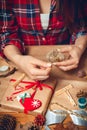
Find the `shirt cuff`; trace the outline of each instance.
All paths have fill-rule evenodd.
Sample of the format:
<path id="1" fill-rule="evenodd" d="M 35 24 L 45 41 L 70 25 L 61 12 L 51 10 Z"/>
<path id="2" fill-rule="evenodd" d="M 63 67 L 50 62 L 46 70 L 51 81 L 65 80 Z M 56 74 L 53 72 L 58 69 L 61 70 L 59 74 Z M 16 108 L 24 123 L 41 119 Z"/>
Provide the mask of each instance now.
<path id="1" fill-rule="evenodd" d="M 80 37 L 81 36 L 87 35 L 87 31 L 83 31 L 79 32 L 76 34 L 76 38 Z"/>
<path id="2" fill-rule="evenodd" d="M 0 54 L 3 58 L 4 57 L 4 53 L 3 52 L 4 48 L 8 45 L 14 45 L 19 49 L 22 54 L 26 53 L 25 52 L 25 48 L 23 43 L 17 40 L 11 40 L 8 42 L 2 43 L 1 46 Z"/>

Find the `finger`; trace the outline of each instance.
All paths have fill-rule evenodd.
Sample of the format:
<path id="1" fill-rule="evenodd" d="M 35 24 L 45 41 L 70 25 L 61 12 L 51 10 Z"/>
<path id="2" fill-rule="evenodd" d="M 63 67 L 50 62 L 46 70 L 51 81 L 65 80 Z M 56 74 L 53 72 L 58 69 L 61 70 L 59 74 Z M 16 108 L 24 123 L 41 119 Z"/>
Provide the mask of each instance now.
<path id="1" fill-rule="evenodd" d="M 52 64 L 48 62 L 45 62 L 40 60 L 34 59 L 34 62 L 32 61 L 33 64 L 38 66 L 41 67 L 45 68 L 53 66 L 52 65 Z"/>
<path id="2" fill-rule="evenodd" d="M 59 66 L 68 66 L 74 64 L 76 64 L 77 63 L 75 59 L 72 59 L 64 61 L 60 62 L 56 62 L 52 64 L 54 65 Z"/>
<path id="3" fill-rule="evenodd" d="M 46 76 L 31 76 L 31 79 L 36 80 L 41 80 L 39 81 L 45 80 L 50 77 L 48 76 L 50 75 Z"/>
<path id="4" fill-rule="evenodd" d="M 51 70 L 51 68 L 42 69 L 38 68 L 33 68 L 35 69 L 31 69 L 30 72 L 32 76 L 48 76 Z"/>
<path id="5" fill-rule="evenodd" d="M 68 71 L 72 69 L 74 69 L 78 67 L 78 65 L 71 65 L 66 67 L 64 66 L 60 66 L 59 68 L 64 71 Z"/>
<path id="6" fill-rule="evenodd" d="M 49 76 L 38 76 L 37 75 L 36 80 L 45 80 L 49 78 Z"/>

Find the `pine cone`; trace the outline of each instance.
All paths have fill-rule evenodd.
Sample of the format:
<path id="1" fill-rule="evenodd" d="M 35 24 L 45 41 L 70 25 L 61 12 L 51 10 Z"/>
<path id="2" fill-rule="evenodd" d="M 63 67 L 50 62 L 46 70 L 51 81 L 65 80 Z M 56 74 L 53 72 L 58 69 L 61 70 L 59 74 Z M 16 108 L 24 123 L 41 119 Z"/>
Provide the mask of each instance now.
<path id="1" fill-rule="evenodd" d="M 17 122 L 16 123 L 16 118 L 8 114 L 3 114 L 5 115 L 0 115 L 0 130 L 15 130 Z"/>

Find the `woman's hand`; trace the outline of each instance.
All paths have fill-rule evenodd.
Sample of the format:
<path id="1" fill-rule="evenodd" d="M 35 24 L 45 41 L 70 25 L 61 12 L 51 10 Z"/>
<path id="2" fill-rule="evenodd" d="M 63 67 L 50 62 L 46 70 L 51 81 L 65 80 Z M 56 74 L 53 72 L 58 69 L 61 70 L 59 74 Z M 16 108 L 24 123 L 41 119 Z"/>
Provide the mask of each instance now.
<path id="1" fill-rule="evenodd" d="M 27 55 L 22 55 L 18 48 L 16 46 L 12 45 L 9 45 L 5 47 L 4 52 L 5 56 L 11 61 L 16 64 L 18 68 L 22 70 L 23 72 L 27 74 L 27 77 L 28 75 L 31 79 L 36 80 L 44 80 L 48 78 L 49 78 L 50 73 L 51 69 L 51 63 L 48 63 L 44 61 L 42 61 L 31 56 Z"/>
<path id="2" fill-rule="evenodd" d="M 66 71 L 76 68 L 77 68 L 82 54 L 83 52 L 80 47 L 76 46 L 77 45 L 73 45 L 71 46 L 67 46 L 61 49 L 61 52 L 67 52 L 69 54 L 69 58 L 67 60 L 60 62 L 52 63 L 55 65 L 61 69 L 61 70 Z"/>
<path id="3" fill-rule="evenodd" d="M 19 62 L 17 62 L 17 66 L 31 78 L 31 79 L 36 80 L 44 80 L 48 78 L 49 78 L 50 73 L 51 69 L 51 63 L 48 63 L 35 58 L 31 56 L 25 55 L 19 55 L 19 58 L 17 58 L 21 61 Z"/>

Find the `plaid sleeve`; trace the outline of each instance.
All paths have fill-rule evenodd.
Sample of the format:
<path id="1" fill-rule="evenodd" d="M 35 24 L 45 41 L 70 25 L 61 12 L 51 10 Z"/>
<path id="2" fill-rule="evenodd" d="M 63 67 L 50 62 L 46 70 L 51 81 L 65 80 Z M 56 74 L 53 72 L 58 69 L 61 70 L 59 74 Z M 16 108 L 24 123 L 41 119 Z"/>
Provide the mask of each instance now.
<path id="1" fill-rule="evenodd" d="M 1 0 L 0 3 L 0 49 L 1 53 L 3 53 L 3 49 L 4 49 L 6 45 L 11 44 L 12 44 L 18 47 L 23 54 L 24 51 L 24 46 L 18 35 L 18 28 L 14 13 L 11 8 L 12 6 L 12 2 L 8 2 L 7 0 Z"/>

